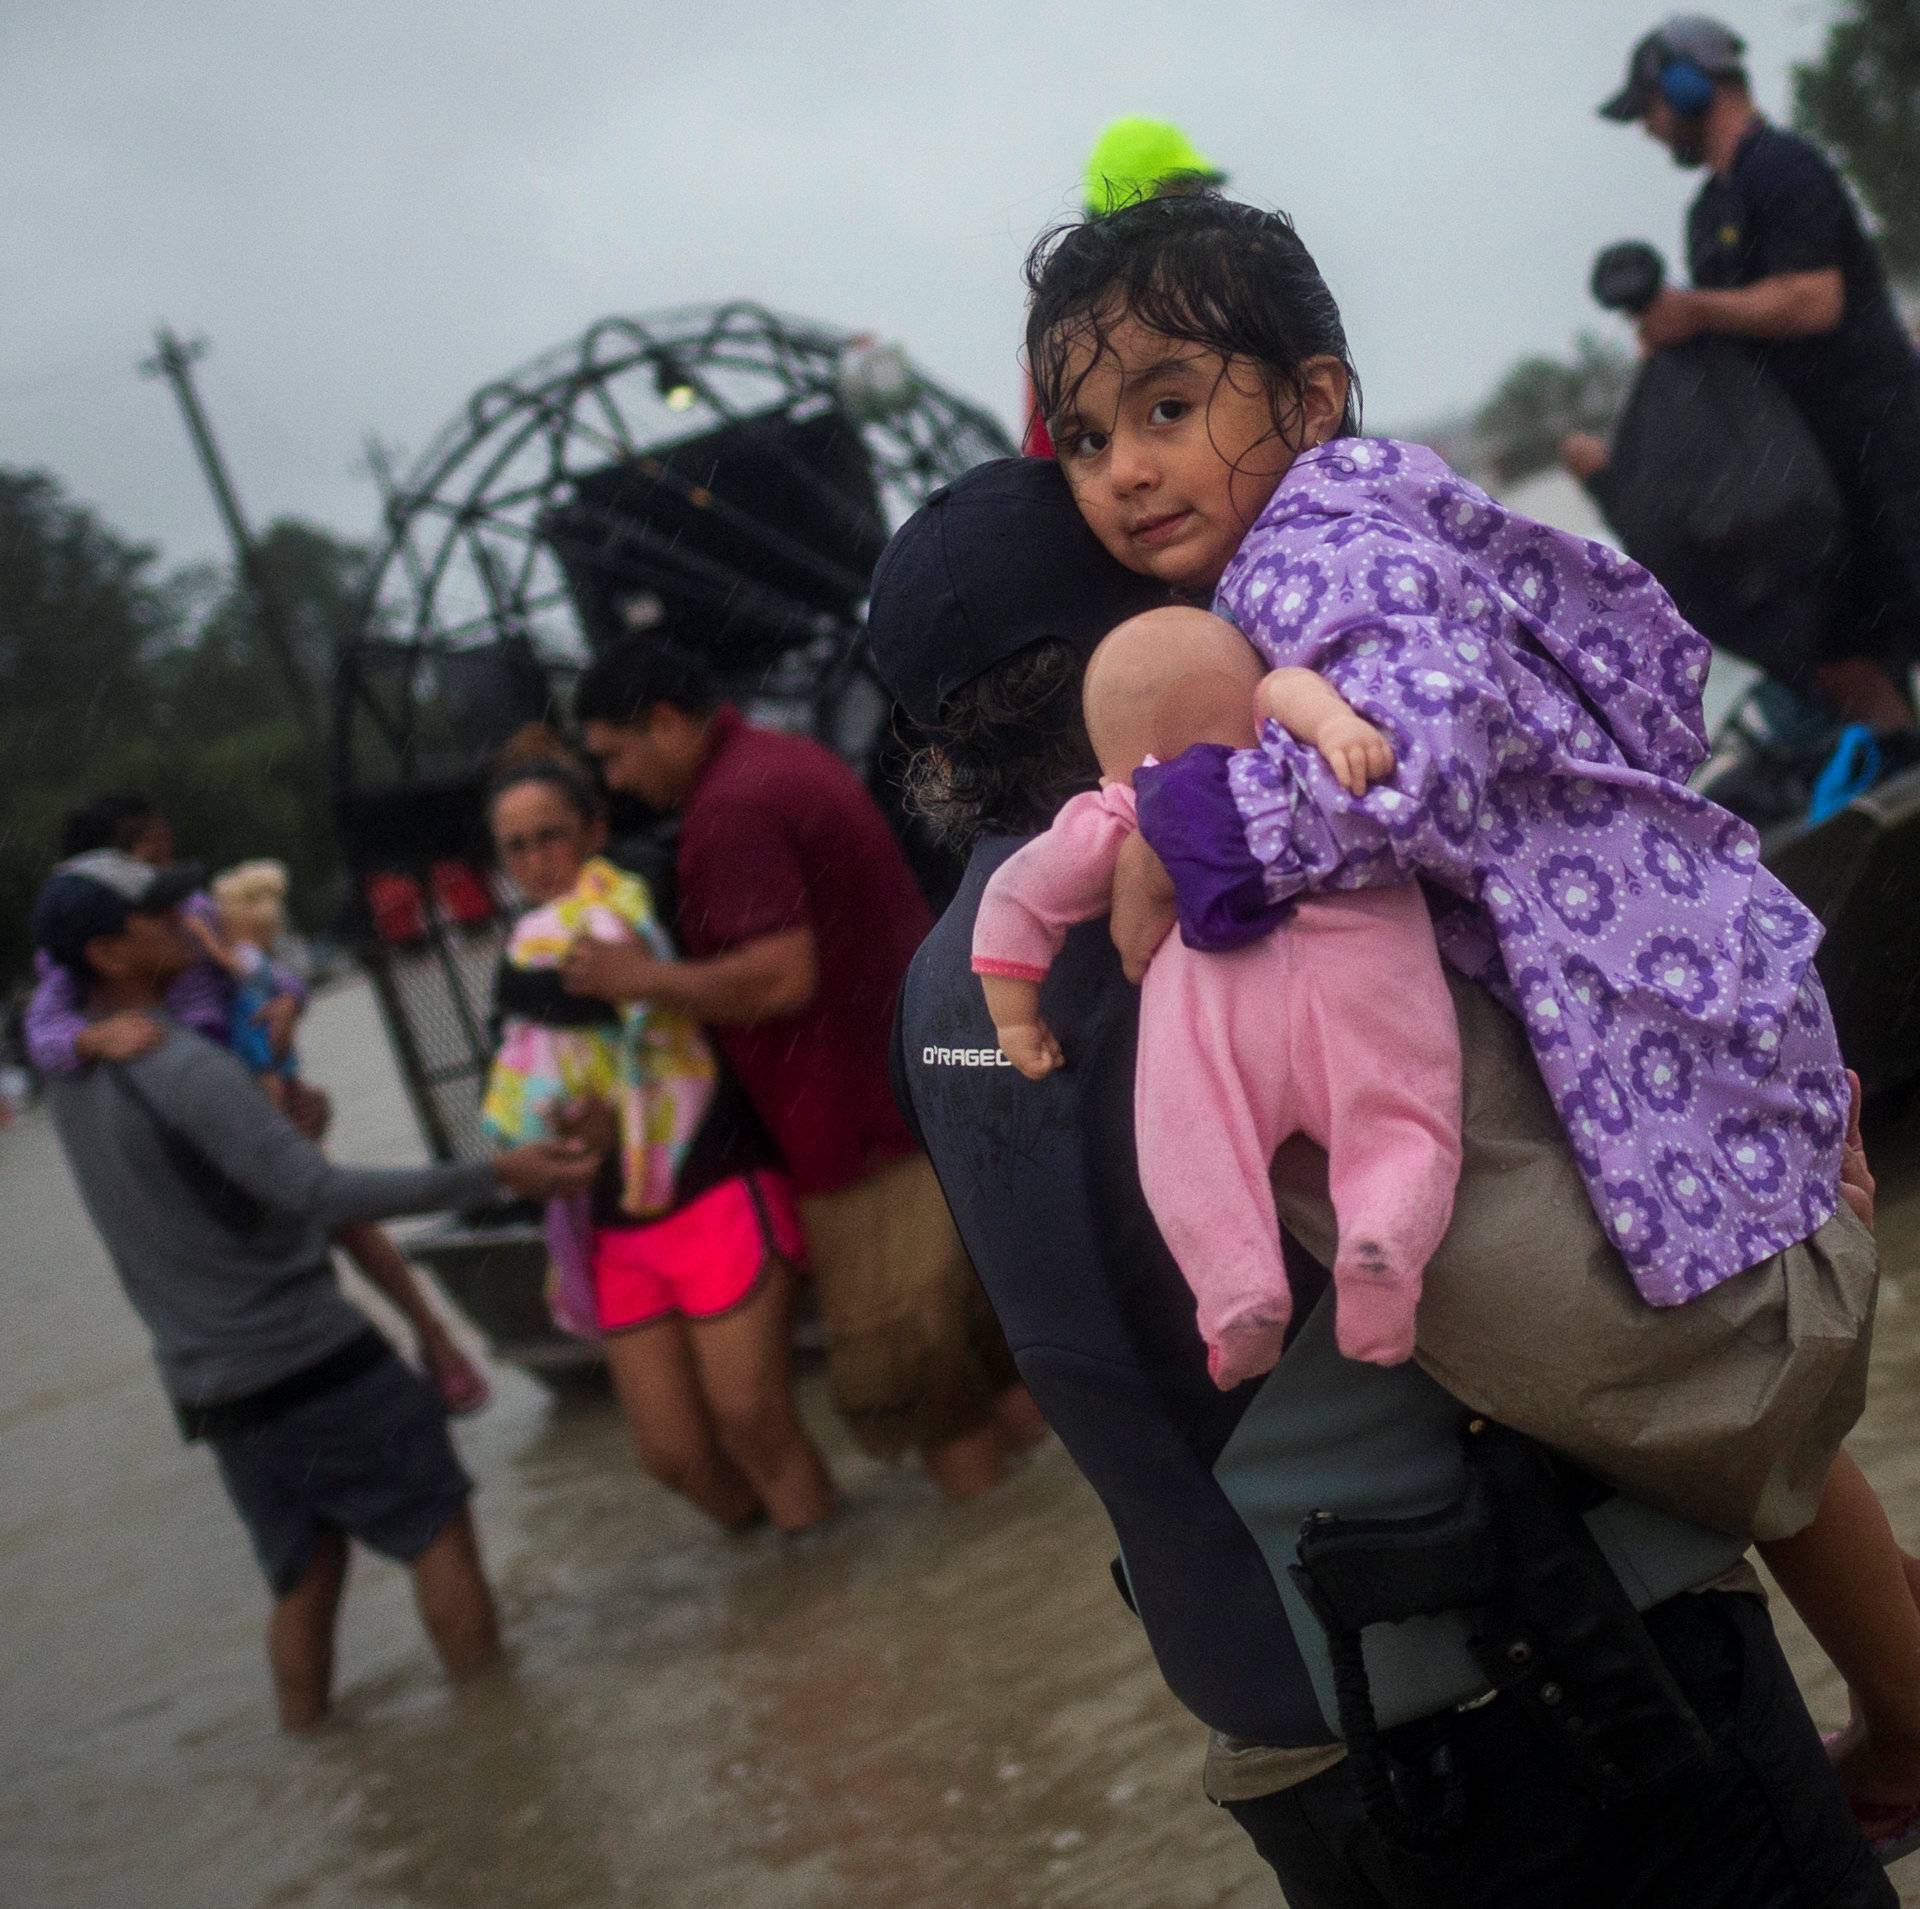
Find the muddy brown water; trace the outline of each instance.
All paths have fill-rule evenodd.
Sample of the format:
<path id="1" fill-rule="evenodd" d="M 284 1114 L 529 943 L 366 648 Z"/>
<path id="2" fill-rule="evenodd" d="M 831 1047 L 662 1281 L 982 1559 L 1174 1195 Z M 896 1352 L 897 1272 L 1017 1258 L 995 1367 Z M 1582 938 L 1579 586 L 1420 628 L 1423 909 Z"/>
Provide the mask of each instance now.
<path id="1" fill-rule="evenodd" d="M 553 1396 L 515 1371 L 497 1372 L 491 1409 L 458 1429 L 512 1645 L 509 1675 L 458 1695 L 441 1684 L 414 1621 L 403 1573 L 359 1558 L 343 1621 L 338 1714 L 310 1740 L 286 1741 L 272 1727 L 260 1654 L 263 1591 L 206 1454 L 178 1442 L 135 1323 L 75 1202 L 47 1122 L 34 1114 L 0 1135 L 0 1206 L 6 1240 L 0 1365 L 0 1904 L 12 1909 L 436 1909 L 482 1902 L 515 1909 L 607 1904 L 848 1909 L 1247 1909 L 1281 1899 L 1231 1822 L 1200 1795 L 1201 1729 L 1168 1696 L 1106 1573 L 1111 1540 L 1096 1502 L 1054 1446 L 983 1503 L 952 1510 L 911 1474 L 851 1453 L 810 1381 L 806 1404 L 850 1499 L 838 1525 L 795 1550 L 770 1537 L 722 1541 L 633 1470 L 605 1395 Z M 1881 1140 L 1888 1267 L 1870 1413 L 1854 1443 L 1907 1540 L 1920 1539 L 1920 1479 L 1910 1408 L 1920 1376 L 1920 1306 L 1909 1302 L 1920 1229 L 1920 1118 Z M 339 1157 L 392 1162 L 420 1152 L 363 990 L 347 987 L 315 1002 L 305 1040 L 310 1072 L 337 1095 Z M 1780 1626 L 1817 1718 L 1837 1722 L 1841 1699 L 1830 1671 L 1785 1612 Z M 1920 1859 L 1898 1874 L 1920 1906 Z"/>

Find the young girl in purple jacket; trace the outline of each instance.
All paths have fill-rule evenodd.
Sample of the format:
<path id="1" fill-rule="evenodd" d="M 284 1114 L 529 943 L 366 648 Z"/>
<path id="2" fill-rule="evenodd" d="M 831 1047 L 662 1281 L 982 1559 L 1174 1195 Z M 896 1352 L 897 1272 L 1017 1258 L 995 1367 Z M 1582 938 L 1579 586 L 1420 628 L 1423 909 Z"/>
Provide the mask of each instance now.
<path id="1" fill-rule="evenodd" d="M 1113 928 L 1135 979 L 1176 918 L 1189 947 L 1223 951 L 1260 938 L 1304 895 L 1422 879 L 1442 956 L 1520 1016 L 1606 1234 L 1649 1304 L 1678 1306 L 1825 1228 L 1837 1212 L 1851 1091 L 1813 960 L 1818 922 L 1761 865 L 1754 831 L 1684 786 L 1706 749 L 1700 702 L 1709 650 L 1649 574 L 1614 551 L 1509 513 L 1422 447 L 1358 436 L 1358 387 L 1334 297 L 1285 217 L 1204 195 L 1140 203 L 1048 236 L 1030 261 L 1029 359 L 1042 409 L 1082 516 L 1117 560 L 1235 623 L 1272 671 L 1312 669 L 1390 741 L 1394 772 L 1353 792 L 1316 751 L 1270 721 L 1253 749 L 1203 744 L 1134 776 L 1140 832 L 1120 855 Z M 1870 1486 L 1841 1451 L 1812 1525 L 1765 1547 L 1769 1565 L 1848 1680 L 1857 1720 L 1836 1751 L 1864 1828 L 1885 1837 L 1920 1811 L 1920 1564 L 1903 1556 Z"/>

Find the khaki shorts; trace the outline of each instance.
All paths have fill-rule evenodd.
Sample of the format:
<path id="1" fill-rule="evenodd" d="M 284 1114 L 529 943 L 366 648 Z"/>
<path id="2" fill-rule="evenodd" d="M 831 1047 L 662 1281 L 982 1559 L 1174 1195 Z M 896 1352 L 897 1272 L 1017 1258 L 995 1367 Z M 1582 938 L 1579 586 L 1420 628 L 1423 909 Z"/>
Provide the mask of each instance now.
<path id="1" fill-rule="evenodd" d="M 884 1166 L 852 1187 L 800 1201 L 827 1348 L 829 1379 L 833 1399 L 862 1448 L 882 1458 L 936 1447 L 989 1423 L 996 1400 L 1019 1379 L 1011 1354 L 959 1238 L 929 1159 L 918 1152 Z"/>
<path id="2" fill-rule="evenodd" d="M 1677 1308 L 1645 1304 L 1605 1238 L 1519 1025 L 1480 989 L 1450 974 L 1464 1061 L 1463 1169 L 1450 1229 L 1426 1271 L 1417 1322 L 1416 1359 L 1440 1384 L 1472 1409 L 1533 1436 L 1631 1494 L 1714 1528 L 1761 1539 L 1789 1535 L 1810 1521 L 1831 1459 L 1863 1408 L 1878 1268 L 1872 1236 L 1845 1206 L 1815 1235 Z M 1331 1265 L 1336 1232 L 1321 1153 L 1297 1138 L 1276 1157 L 1273 1180 L 1281 1221 L 1312 1255 Z"/>

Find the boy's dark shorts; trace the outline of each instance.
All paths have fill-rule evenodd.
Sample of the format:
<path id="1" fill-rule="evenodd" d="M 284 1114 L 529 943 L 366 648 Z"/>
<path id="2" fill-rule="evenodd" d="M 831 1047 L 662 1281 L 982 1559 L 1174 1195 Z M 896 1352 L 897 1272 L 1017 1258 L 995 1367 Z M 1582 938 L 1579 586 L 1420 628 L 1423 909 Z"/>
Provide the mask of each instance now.
<path id="1" fill-rule="evenodd" d="M 305 1575 L 320 1534 L 332 1529 L 402 1563 L 414 1559 L 464 1506 L 473 1488 L 452 1446 L 442 1402 L 433 1388 L 390 1350 L 355 1376 L 246 1429 L 209 1434 L 227 1491 L 249 1533 L 257 1557 L 275 1597 L 286 1596 Z"/>

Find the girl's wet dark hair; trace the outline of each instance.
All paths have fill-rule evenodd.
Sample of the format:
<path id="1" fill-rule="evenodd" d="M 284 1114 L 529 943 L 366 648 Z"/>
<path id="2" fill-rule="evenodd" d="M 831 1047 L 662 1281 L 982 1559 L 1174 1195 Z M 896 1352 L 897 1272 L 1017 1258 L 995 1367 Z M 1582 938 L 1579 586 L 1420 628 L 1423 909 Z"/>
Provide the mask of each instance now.
<path id="1" fill-rule="evenodd" d="M 1130 317 L 1156 333 L 1254 364 L 1267 385 L 1276 431 L 1289 440 L 1305 394 L 1303 367 L 1311 357 L 1334 357 L 1347 371 L 1350 389 L 1340 434 L 1353 436 L 1360 430 L 1360 388 L 1336 301 L 1289 217 L 1204 192 L 1141 199 L 1104 215 L 1053 228 L 1036 241 L 1025 266 L 1029 300 L 1025 350 L 1042 416 L 1051 419 L 1070 408 L 1086 369 L 1075 378 L 1069 366 L 1088 344 L 1087 369 L 1098 359 L 1112 330 Z"/>

